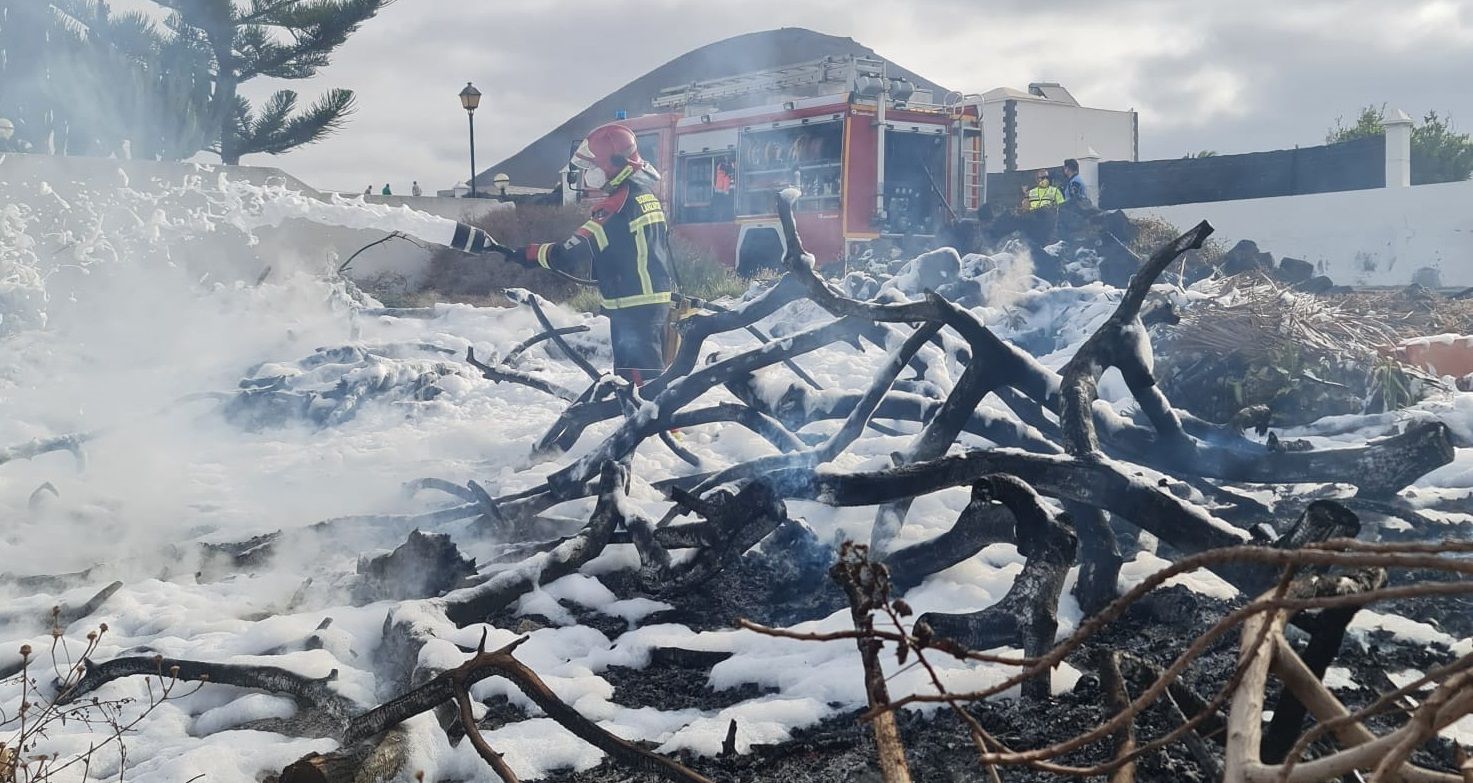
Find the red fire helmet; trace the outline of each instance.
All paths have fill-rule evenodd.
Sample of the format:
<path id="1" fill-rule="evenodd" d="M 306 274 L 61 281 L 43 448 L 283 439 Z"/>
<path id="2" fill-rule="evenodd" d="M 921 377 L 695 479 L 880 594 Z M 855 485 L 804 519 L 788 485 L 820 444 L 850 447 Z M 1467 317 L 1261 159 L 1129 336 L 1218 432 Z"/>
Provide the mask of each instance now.
<path id="1" fill-rule="evenodd" d="M 626 165 L 631 165 L 637 170 L 644 167 L 644 162 L 640 157 L 634 133 L 628 128 L 617 123 L 609 123 L 592 130 L 579 146 L 573 157 L 574 165 L 585 170 L 595 168 L 603 172 L 606 178 L 612 179 L 622 172 Z"/>

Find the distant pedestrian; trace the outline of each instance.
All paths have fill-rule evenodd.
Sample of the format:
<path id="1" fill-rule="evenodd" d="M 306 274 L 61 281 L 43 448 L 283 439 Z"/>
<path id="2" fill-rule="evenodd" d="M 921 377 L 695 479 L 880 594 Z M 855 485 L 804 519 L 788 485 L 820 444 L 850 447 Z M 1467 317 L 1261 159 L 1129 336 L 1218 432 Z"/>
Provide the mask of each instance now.
<path id="1" fill-rule="evenodd" d="M 391 196 L 392 194 L 390 186 L 387 182 L 383 187 L 381 191 L 381 195 L 386 196 Z"/>
<path id="2" fill-rule="evenodd" d="M 1081 207 L 1092 206 L 1093 203 L 1089 195 L 1087 186 L 1079 173 L 1079 165 L 1077 159 L 1069 158 L 1063 162 L 1063 172 L 1066 179 L 1066 185 L 1064 191 L 1065 202 L 1070 202 L 1075 206 Z"/>
<path id="3" fill-rule="evenodd" d="M 22 153 L 30 151 L 30 145 L 24 141 L 13 136 L 16 129 L 12 121 L 6 118 L 0 117 L 0 152 L 11 152 Z"/>
<path id="4" fill-rule="evenodd" d="M 1036 186 L 1027 191 L 1027 200 L 1029 211 L 1047 207 L 1055 207 L 1064 201 L 1064 197 L 1061 191 L 1051 184 L 1050 175 L 1046 169 L 1040 169 L 1036 174 Z"/>
<path id="5" fill-rule="evenodd" d="M 373 186 L 371 185 L 365 188 L 363 195 L 367 196 L 371 196 L 373 193 Z"/>
<path id="6" fill-rule="evenodd" d="M 412 182 L 411 194 L 416 197 L 423 196 L 423 191 L 417 180 Z"/>

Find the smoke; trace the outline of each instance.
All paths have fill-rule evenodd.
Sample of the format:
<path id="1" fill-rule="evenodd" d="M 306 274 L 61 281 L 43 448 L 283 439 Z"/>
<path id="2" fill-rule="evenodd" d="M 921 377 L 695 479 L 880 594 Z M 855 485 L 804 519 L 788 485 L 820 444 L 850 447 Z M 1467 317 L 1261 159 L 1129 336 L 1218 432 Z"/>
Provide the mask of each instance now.
<path id="1" fill-rule="evenodd" d="M 243 381 L 262 365 L 292 366 L 326 346 L 431 345 L 413 356 L 389 352 L 357 369 L 352 381 L 371 391 L 415 383 L 434 362 L 454 364 L 469 344 L 488 355 L 531 328 L 531 316 L 512 311 L 446 308 L 443 317 L 428 322 L 378 321 L 355 315 L 368 301 L 347 282 L 268 250 L 251 232 L 291 217 L 432 233 L 455 223 L 400 210 L 320 202 L 275 188 L 230 181 L 194 168 L 40 156 L 12 156 L 0 162 L 0 348 L 0 448 L 68 433 L 91 433 L 80 466 L 66 451 L 0 465 L 0 550 L 8 553 L 0 573 L 55 573 L 132 560 L 144 570 L 183 567 L 164 546 L 196 540 L 230 541 L 347 514 L 424 510 L 424 501 L 401 497 L 401 482 L 424 474 L 469 479 L 503 452 L 521 457 L 533 423 L 492 436 L 466 424 L 477 417 L 517 420 L 516 410 L 540 403 L 516 392 L 480 396 L 464 372 L 447 372 L 433 393 L 405 396 L 396 389 L 356 403 L 353 416 L 326 435 L 309 416 L 262 432 L 247 432 L 221 415 Z M 330 394 L 339 380 L 326 371 L 316 388 Z"/>
<path id="2" fill-rule="evenodd" d="M 981 274 L 976 277 L 982 286 L 983 300 L 989 307 L 1008 308 L 1014 306 L 1022 295 L 1035 287 L 1034 264 L 1030 249 L 1025 243 L 1014 241 L 1009 243 L 996 255 L 977 257 Z"/>

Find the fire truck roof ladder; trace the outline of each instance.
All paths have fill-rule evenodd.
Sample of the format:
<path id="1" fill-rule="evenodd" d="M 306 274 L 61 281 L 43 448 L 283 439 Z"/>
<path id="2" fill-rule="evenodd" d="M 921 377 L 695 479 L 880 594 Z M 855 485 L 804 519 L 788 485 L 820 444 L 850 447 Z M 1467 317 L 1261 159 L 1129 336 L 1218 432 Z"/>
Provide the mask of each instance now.
<path id="1" fill-rule="evenodd" d="M 653 102 L 655 109 L 678 110 L 692 105 L 703 106 L 754 94 L 772 93 L 815 85 L 834 84 L 833 93 L 850 91 L 857 75 L 876 75 L 882 72 L 883 62 L 878 59 L 852 56 L 831 56 L 811 61 L 700 81 L 663 89 Z"/>

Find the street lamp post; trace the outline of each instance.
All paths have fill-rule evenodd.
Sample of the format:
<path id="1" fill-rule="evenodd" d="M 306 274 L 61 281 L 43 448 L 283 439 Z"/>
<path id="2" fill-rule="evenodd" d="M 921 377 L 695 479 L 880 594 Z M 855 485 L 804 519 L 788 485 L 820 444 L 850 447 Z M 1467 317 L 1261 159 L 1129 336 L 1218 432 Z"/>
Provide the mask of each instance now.
<path id="1" fill-rule="evenodd" d="M 499 197 L 501 201 L 505 201 L 507 197 L 506 191 L 510 181 L 509 176 L 504 173 L 497 173 L 493 178 L 493 184 L 499 191 Z"/>
<path id="2" fill-rule="evenodd" d="M 462 105 L 467 112 L 469 124 L 471 176 L 468 182 L 470 190 L 469 198 L 477 198 L 475 176 L 476 178 L 474 123 L 474 112 L 480 103 L 481 93 L 468 81 L 466 86 L 459 94 Z"/>

